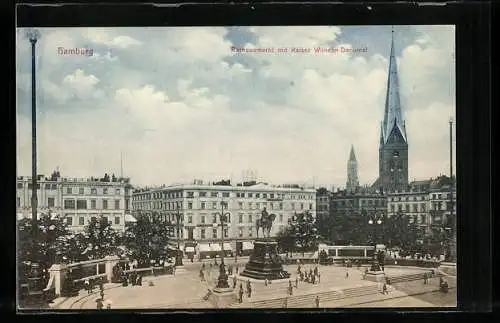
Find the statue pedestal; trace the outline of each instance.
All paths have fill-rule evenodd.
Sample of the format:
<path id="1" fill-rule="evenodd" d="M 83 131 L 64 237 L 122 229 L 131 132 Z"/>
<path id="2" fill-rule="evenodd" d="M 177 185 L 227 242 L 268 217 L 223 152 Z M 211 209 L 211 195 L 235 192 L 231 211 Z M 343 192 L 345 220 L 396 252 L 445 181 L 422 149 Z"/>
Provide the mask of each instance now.
<path id="1" fill-rule="evenodd" d="M 264 239 L 255 239 L 253 252 L 249 260 L 240 276 L 261 280 L 269 279 L 268 280 L 286 279 L 290 277 L 289 273 L 283 270 L 283 266 L 280 258 L 277 252 L 277 242 L 271 239 Z"/>
<path id="2" fill-rule="evenodd" d="M 368 271 L 365 276 L 365 280 L 375 282 L 381 282 L 385 281 L 385 273 L 382 271 Z"/>
<path id="3" fill-rule="evenodd" d="M 215 308 L 226 308 L 237 301 L 237 296 L 235 291 L 231 288 L 215 288 L 211 294 L 209 295 L 208 300 L 212 305 Z"/>

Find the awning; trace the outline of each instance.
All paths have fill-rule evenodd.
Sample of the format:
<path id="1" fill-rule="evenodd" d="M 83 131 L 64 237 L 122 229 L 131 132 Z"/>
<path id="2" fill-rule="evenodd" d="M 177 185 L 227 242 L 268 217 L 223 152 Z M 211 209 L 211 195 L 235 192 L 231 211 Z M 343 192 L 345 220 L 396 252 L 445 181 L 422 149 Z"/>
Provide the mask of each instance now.
<path id="1" fill-rule="evenodd" d="M 210 250 L 213 251 L 221 251 L 221 248 L 219 244 L 217 243 L 214 243 L 210 244 Z"/>
<path id="2" fill-rule="evenodd" d="M 243 241 L 242 245 L 242 249 L 245 250 L 252 250 L 254 247 L 252 242 L 250 241 Z"/>
<path id="3" fill-rule="evenodd" d="M 125 214 L 125 222 L 137 222 L 137 221 L 133 216 L 129 214 Z"/>
<path id="4" fill-rule="evenodd" d="M 232 248 L 230 243 L 226 242 L 224 244 L 224 250 L 227 251 L 232 251 Z"/>
<path id="5" fill-rule="evenodd" d="M 211 249 L 209 245 L 207 244 L 198 244 L 198 249 L 200 252 L 204 252 L 211 251 Z"/>
<path id="6" fill-rule="evenodd" d="M 194 247 L 191 247 L 189 246 L 185 248 L 185 252 L 195 252 L 195 251 Z"/>

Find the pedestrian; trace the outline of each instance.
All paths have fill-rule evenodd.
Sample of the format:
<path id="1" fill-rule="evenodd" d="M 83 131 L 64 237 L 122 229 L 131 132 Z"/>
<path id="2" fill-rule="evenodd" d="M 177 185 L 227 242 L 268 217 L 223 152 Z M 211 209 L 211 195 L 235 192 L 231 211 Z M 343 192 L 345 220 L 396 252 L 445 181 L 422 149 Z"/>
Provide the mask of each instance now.
<path id="1" fill-rule="evenodd" d="M 246 288 L 247 290 L 247 294 L 249 298 L 251 295 L 251 285 L 249 280 L 247 280 Z"/>
<path id="2" fill-rule="evenodd" d="M 293 294 L 293 288 L 291 284 L 291 280 L 289 284 L 288 291 L 289 295 L 292 296 Z"/>
<path id="3" fill-rule="evenodd" d="M 203 263 L 202 266 L 202 270 L 205 270 L 205 263 Z"/>
<path id="4" fill-rule="evenodd" d="M 312 278 L 312 284 L 315 284 L 316 282 L 316 275 L 313 275 Z"/>
<path id="5" fill-rule="evenodd" d="M 268 279 L 266 278 L 264 282 L 264 285 L 267 286 L 268 286 Z"/>
<path id="6" fill-rule="evenodd" d="M 140 275 L 138 275 L 137 284 L 140 286 L 142 286 L 142 276 Z"/>
<path id="7" fill-rule="evenodd" d="M 100 292 L 101 300 L 104 300 L 104 292 L 102 289 Z"/>
<path id="8" fill-rule="evenodd" d="M 202 269 L 200 269 L 199 275 L 200 279 L 202 282 L 205 281 L 204 274 Z"/>
<path id="9" fill-rule="evenodd" d="M 295 282 L 295 287 L 298 288 L 298 283 L 299 279 L 297 276 Z"/>
<path id="10" fill-rule="evenodd" d="M 237 284 L 237 280 L 236 276 L 233 276 L 233 289 L 235 289 Z"/>
<path id="11" fill-rule="evenodd" d="M 285 298 L 284 301 L 284 308 L 287 308 L 288 302 L 288 298 Z"/>
<path id="12" fill-rule="evenodd" d="M 319 296 L 316 296 L 315 301 L 316 308 L 319 308 Z"/>
<path id="13" fill-rule="evenodd" d="M 320 282 L 320 277 L 321 277 L 320 273 L 318 273 L 318 285 Z"/>
<path id="14" fill-rule="evenodd" d="M 84 282 L 85 287 L 89 295 L 90 293 L 91 295 L 90 284 L 90 283 L 88 279 L 87 278 Z"/>
<path id="15" fill-rule="evenodd" d="M 427 273 L 424 273 L 423 279 L 423 283 L 426 284 L 427 284 Z"/>
<path id="16" fill-rule="evenodd" d="M 384 295 L 389 293 L 388 292 L 388 291 L 386 283 L 383 284 L 383 288 L 382 292 Z"/>
<path id="17" fill-rule="evenodd" d="M 100 291 L 103 291 L 104 289 L 102 279 L 99 284 Z"/>
<path id="18" fill-rule="evenodd" d="M 300 263 L 297 268 L 297 273 L 300 273 L 301 272 L 301 268 Z"/>
<path id="19" fill-rule="evenodd" d="M 112 303 L 108 302 L 106 308 L 107 309 L 111 309 L 111 304 Z"/>
<path id="20" fill-rule="evenodd" d="M 314 269 L 314 275 L 317 275 L 318 273 L 318 269 L 317 265 Z"/>
<path id="21" fill-rule="evenodd" d="M 239 272 L 239 266 L 236 266 L 236 274 L 240 273 Z"/>
<path id="22" fill-rule="evenodd" d="M 172 268 L 172 272 L 175 277 L 175 275 L 176 268 L 175 264 Z"/>
<path id="23" fill-rule="evenodd" d="M 349 276 L 349 272 L 347 269 L 346 272 L 345 278 L 347 279 Z"/>
<path id="24" fill-rule="evenodd" d="M 98 310 L 102 310 L 103 308 L 103 304 L 102 299 L 99 299 L 95 302 L 97 302 L 97 308 Z"/>
<path id="25" fill-rule="evenodd" d="M 243 299 L 243 288 L 242 283 L 240 283 L 239 294 L 238 292 L 239 296 L 239 303 L 242 303 Z"/>

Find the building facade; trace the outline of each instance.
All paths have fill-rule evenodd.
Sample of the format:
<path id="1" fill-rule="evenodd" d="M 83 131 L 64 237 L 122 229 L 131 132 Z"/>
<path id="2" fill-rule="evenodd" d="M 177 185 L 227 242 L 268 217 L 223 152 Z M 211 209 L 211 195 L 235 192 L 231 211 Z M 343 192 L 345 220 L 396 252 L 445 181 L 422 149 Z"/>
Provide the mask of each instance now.
<path id="1" fill-rule="evenodd" d="M 39 216 L 45 214 L 52 216 L 63 216 L 70 231 L 81 232 L 91 219 L 101 217 L 107 218 L 115 230 L 124 231 L 125 223 L 128 219 L 126 210 L 130 207 L 130 194 L 131 190 L 130 179 L 110 177 L 106 174 L 104 178 L 69 178 L 61 177 L 57 171 L 50 177 L 39 175 L 36 191 L 37 195 L 37 207 Z M 31 218 L 32 214 L 31 205 L 31 196 L 33 191 L 31 177 L 21 175 L 17 180 L 16 200 L 17 206 L 17 218 Z"/>
<path id="2" fill-rule="evenodd" d="M 316 191 L 316 216 L 319 218 L 325 218 L 329 216 L 330 216 L 331 206 L 332 201 L 333 193 L 325 188 L 321 188 Z"/>
<path id="3" fill-rule="evenodd" d="M 262 210 L 266 209 L 268 213 L 276 215 L 270 235 L 274 236 L 287 225 L 289 219 L 296 213 L 308 211 L 316 217 L 316 190 L 301 188 L 295 185 L 274 186 L 263 183 L 247 183 L 240 185 L 230 185 L 228 181 L 223 185 L 205 184 L 196 180 L 194 184 L 166 186 L 155 188 L 135 189 L 132 195 L 132 214 L 136 217 L 143 215 L 159 215 L 168 224 L 172 225 L 171 235 L 176 244 L 178 238 L 182 247 L 190 246 L 198 246 L 199 250 L 204 250 L 214 245 L 219 245 L 224 232 L 225 250 L 229 248 L 239 253 L 252 243 L 257 236 L 256 220 L 260 218 Z M 227 203 L 227 208 L 223 211 L 230 214 L 228 221 L 223 230 L 220 225 L 220 213 L 222 209 L 222 203 Z M 177 237 L 177 212 L 180 217 L 180 237 Z M 258 237 L 262 237 L 261 230 Z"/>
<path id="4" fill-rule="evenodd" d="M 392 39 L 391 46 L 391 51 L 389 59 L 389 67 L 386 98 L 383 121 L 381 125 L 379 148 L 379 177 L 373 185 L 375 189 L 384 192 L 399 191 L 406 190 L 408 186 L 408 141 L 402 107 L 400 101 L 399 84 L 397 66 L 394 50 L 394 39 Z"/>
<path id="5" fill-rule="evenodd" d="M 437 178 L 423 181 L 415 181 L 410 184 L 408 190 L 396 192 L 392 192 L 388 194 L 388 203 L 387 208 L 388 216 L 392 216 L 400 212 L 409 217 L 409 222 L 421 227 L 428 236 L 434 236 L 443 230 L 451 230 L 450 215 L 456 215 L 456 192 L 455 181 L 450 185 L 450 178 L 445 176 L 441 176 Z"/>
<path id="6" fill-rule="evenodd" d="M 331 207 L 332 212 L 338 214 L 342 214 L 346 216 L 353 215 L 369 214 L 375 213 L 379 214 L 386 213 L 387 207 L 387 197 L 383 194 L 379 192 L 375 192 L 372 190 L 365 187 L 358 187 L 355 192 L 345 190 L 343 191 L 339 190 L 332 194 Z"/>

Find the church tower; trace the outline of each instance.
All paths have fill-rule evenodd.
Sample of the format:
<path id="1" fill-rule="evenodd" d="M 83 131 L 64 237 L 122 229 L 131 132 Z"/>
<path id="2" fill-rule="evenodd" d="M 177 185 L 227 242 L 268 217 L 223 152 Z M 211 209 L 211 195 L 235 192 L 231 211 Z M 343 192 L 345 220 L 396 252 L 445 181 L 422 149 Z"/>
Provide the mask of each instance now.
<path id="1" fill-rule="evenodd" d="M 348 163 L 347 164 L 347 177 L 346 190 L 350 192 L 354 192 L 359 185 L 358 177 L 357 172 L 357 162 L 353 146 L 351 146 Z"/>
<path id="2" fill-rule="evenodd" d="M 399 84 L 396 60 L 394 50 L 394 30 L 392 30 L 391 50 L 390 55 L 386 98 L 384 114 L 384 118 L 381 127 L 379 150 L 379 178 L 374 187 L 385 192 L 406 190 L 408 184 L 408 142 L 402 108 L 400 102 Z"/>

